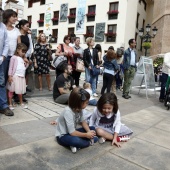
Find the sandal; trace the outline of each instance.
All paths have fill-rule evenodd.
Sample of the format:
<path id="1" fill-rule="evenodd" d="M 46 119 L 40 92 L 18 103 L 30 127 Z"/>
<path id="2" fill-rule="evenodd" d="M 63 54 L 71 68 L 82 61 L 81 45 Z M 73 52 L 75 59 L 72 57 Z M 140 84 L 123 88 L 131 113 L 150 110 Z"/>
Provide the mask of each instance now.
<path id="1" fill-rule="evenodd" d="M 131 138 L 128 136 L 118 136 L 117 138 L 117 142 L 126 142 Z"/>
<path id="2" fill-rule="evenodd" d="M 48 88 L 49 91 L 53 91 L 52 90 L 51 86 L 50 88 Z"/>
<path id="3" fill-rule="evenodd" d="M 14 110 L 14 107 L 11 105 L 9 105 L 9 108 L 10 110 Z"/>
<path id="4" fill-rule="evenodd" d="M 42 91 L 42 88 L 39 88 L 39 91 Z"/>

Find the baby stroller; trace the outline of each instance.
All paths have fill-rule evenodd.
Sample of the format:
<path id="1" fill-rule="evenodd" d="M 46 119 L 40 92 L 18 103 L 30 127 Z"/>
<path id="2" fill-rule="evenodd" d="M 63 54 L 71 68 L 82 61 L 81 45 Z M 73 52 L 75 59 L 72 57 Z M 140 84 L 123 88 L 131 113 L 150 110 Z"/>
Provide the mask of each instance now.
<path id="1" fill-rule="evenodd" d="M 169 110 L 170 108 L 170 85 L 169 87 L 170 83 L 170 77 L 169 75 L 166 85 L 166 93 L 164 102 L 164 106 L 168 108 L 166 109 Z"/>

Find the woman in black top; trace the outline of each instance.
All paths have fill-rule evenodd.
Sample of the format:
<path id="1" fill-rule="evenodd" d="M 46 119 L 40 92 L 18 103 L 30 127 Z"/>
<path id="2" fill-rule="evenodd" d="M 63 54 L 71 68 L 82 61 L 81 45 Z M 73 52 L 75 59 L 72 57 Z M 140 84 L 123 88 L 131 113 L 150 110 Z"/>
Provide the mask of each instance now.
<path id="1" fill-rule="evenodd" d="M 96 77 L 98 76 L 93 76 L 91 73 L 92 66 L 96 66 L 94 67 L 99 68 L 99 62 L 98 53 L 97 49 L 93 48 L 94 44 L 94 41 L 92 37 L 88 37 L 86 40 L 86 42 L 88 46 L 88 48 L 84 50 L 83 58 L 85 67 L 85 72 L 86 82 L 89 82 L 90 83 L 92 88 L 92 92 L 93 96 L 97 97 L 98 95 L 96 93 Z"/>

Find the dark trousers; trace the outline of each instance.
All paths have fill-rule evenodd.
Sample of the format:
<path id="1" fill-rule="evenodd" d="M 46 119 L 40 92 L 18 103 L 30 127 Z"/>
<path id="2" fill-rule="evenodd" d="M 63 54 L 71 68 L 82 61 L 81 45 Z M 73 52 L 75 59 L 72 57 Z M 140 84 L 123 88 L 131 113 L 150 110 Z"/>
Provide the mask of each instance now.
<path id="1" fill-rule="evenodd" d="M 5 86 L 8 80 L 8 75 L 9 65 L 11 57 L 12 56 L 7 56 L 7 57 L 3 62 L 4 72 L 5 84 Z"/>
<path id="2" fill-rule="evenodd" d="M 165 91 L 166 83 L 168 78 L 168 74 L 162 73 L 161 82 L 161 86 L 160 95 L 159 99 L 164 99 L 165 97 Z"/>
<path id="3" fill-rule="evenodd" d="M 79 85 L 79 80 L 81 73 L 82 72 L 78 72 L 75 70 L 72 71 L 72 76 L 74 80 L 76 86 L 78 87 Z"/>
<path id="4" fill-rule="evenodd" d="M 90 139 L 86 138 L 84 138 L 76 136 L 71 136 L 70 134 L 66 134 L 60 137 L 56 137 L 57 139 L 58 144 L 59 144 L 66 147 L 72 146 L 73 147 L 80 148 L 84 148 L 89 146 L 90 144 Z M 83 133 L 87 133 L 86 132 L 84 128 L 78 128 L 80 129 L 75 129 L 78 131 Z M 90 128 L 90 130 L 95 130 L 95 127 L 92 126 L 88 128 Z"/>
<path id="5" fill-rule="evenodd" d="M 107 93 L 109 93 L 111 89 L 112 83 L 114 79 L 114 75 L 106 73 L 104 73 L 103 76 L 103 86 L 101 90 L 101 94 L 102 94 L 106 91 L 104 90 L 107 89 Z"/>

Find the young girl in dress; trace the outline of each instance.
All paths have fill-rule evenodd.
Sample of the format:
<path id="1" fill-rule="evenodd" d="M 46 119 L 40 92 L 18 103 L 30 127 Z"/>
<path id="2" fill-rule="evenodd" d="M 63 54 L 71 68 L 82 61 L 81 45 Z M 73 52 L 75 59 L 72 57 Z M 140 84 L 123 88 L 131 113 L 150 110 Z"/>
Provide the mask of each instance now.
<path id="1" fill-rule="evenodd" d="M 25 53 L 27 52 L 27 48 L 25 44 L 21 43 L 20 42 L 17 46 L 16 50 L 15 55 L 11 57 L 10 62 L 8 74 L 9 77 L 8 78 L 7 89 L 9 90 L 8 94 L 9 100 L 9 106 L 11 110 L 14 109 L 12 105 L 12 101 L 13 93 L 14 91 L 17 95 L 18 94 L 20 104 L 25 110 L 27 107 L 27 106 L 23 104 L 22 95 L 23 94 L 26 92 L 25 72 L 29 64 L 24 61 Z"/>
<path id="2" fill-rule="evenodd" d="M 98 138 L 94 135 L 96 135 L 95 128 L 91 126 L 90 128 L 83 117 L 83 112 L 88 103 L 90 96 L 88 92 L 81 88 L 74 88 L 70 95 L 68 107 L 66 107 L 57 120 L 56 133 L 55 135 L 58 143 L 63 146 L 68 147 L 70 147 L 72 152 L 74 153 L 76 152 L 78 148 L 84 148 L 89 146 L 98 141 Z M 82 127 L 83 128 L 76 129 L 79 123 L 81 123 Z"/>
<path id="3" fill-rule="evenodd" d="M 95 126 L 96 130 L 97 136 L 100 136 L 99 141 L 99 143 L 103 143 L 107 140 L 108 140 L 112 141 L 112 145 L 117 145 L 115 146 L 119 147 L 121 146 L 119 142 L 118 144 L 119 139 L 123 141 L 123 138 L 128 139 L 129 139 L 129 136 L 127 135 L 131 135 L 133 133 L 132 130 L 122 124 L 121 125 L 120 117 L 120 113 L 118 109 L 117 97 L 116 96 L 114 93 L 106 93 L 102 95 L 98 101 L 97 106 L 94 110 L 94 111 L 90 119 L 89 126 Z"/>

